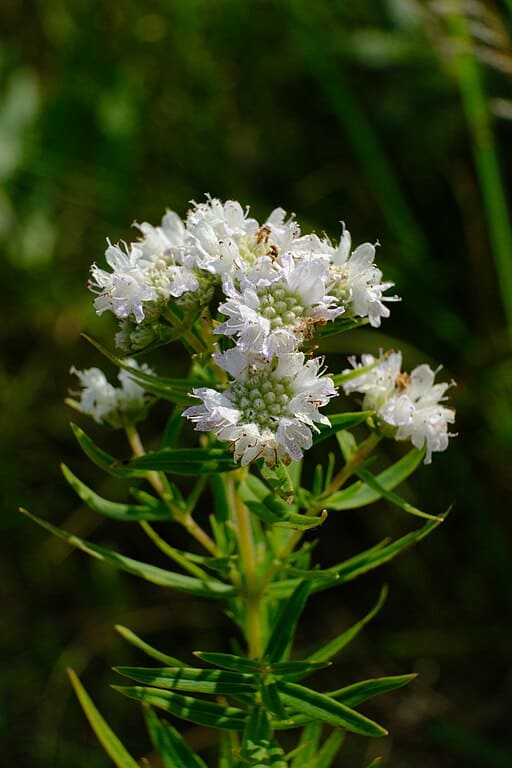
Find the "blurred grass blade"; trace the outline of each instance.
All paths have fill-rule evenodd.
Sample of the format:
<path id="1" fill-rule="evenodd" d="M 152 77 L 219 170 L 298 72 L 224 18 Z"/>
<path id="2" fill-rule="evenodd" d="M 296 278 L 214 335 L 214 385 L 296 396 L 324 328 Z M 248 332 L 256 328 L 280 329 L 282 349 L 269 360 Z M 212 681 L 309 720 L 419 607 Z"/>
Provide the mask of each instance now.
<path id="1" fill-rule="evenodd" d="M 46 530 L 66 541 L 71 545 L 96 558 L 157 585 L 172 588 L 199 596 L 221 598 L 231 595 L 234 591 L 232 587 L 220 581 L 212 579 L 201 581 L 195 578 L 170 571 L 127 557 L 84 540 L 39 518 L 22 508 L 20 511 Z"/>
<path id="2" fill-rule="evenodd" d="M 157 753 L 162 760 L 163 768 L 207 768 L 206 765 L 199 756 L 195 754 L 180 734 L 170 723 L 160 720 L 150 707 L 144 708 L 146 722 L 151 741 Z"/>
<path id="3" fill-rule="evenodd" d="M 143 703 L 160 708 L 182 719 L 201 725 L 222 729 L 244 730 L 247 720 L 247 713 L 243 710 L 230 706 L 224 706 L 211 702 L 167 691 L 142 687 L 129 687 L 111 686 L 117 691 L 128 697 Z"/>
<path id="4" fill-rule="evenodd" d="M 66 480 L 75 491 L 82 501 L 94 511 L 98 513 L 118 520 L 125 521 L 157 520 L 170 519 L 170 511 L 162 504 L 157 503 L 150 506 L 124 504 L 110 501 L 101 497 L 76 477 L 66 465 L 62 463 L 61 470 Z"/>
<path id="5" fill-rule="evenodd" d="M 109 756 L 118 768 L 140 768 L 138 763 L 132 758 L 118 738 L 110 728 L 97 709 L 83 687 L 74 671 L 68 668 L 69 678 L 85 714 L 98 739 Z"/>
<path id="6" fill-rule="evenodd" d="M 387 597 L 387 588 L 384 585 L 377 601 L 371 610 L 358 622 L 342 633 L 317 651 L 310 655 L 307 659 L 308 662 L 326 662 L 343 649 L 351 640 L 355 638 L 368 622 L 379 612 Z"/>
<path id="7" fill-rule="evenodd" d="M 144 641 L 128 628 L 121 625 L 116 625 L 115 628 L 122 637 L 133 646 L 140 649 L 149 656 L 170 666 L 174 667 L 181 666 L 185 666 L 185 664 L 176 658 L 163 653 L 154 648 Z"/>

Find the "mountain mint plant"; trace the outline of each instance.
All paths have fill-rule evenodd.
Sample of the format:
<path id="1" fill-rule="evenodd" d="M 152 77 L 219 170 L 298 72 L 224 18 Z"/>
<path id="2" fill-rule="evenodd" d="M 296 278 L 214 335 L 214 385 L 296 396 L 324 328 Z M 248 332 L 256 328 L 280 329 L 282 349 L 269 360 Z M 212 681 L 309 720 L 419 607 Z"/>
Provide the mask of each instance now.
<path id="1" fill-rule="evenodd" d="M 143 764 L 173 768 L 203 768 L 207 764 L 193 752 L 178 727 L 179 720 L 219 730 L 218 767 L 330 768 L 347 733 L 380 738 L 387 730 L 358 710 L 363 701 L 409 683 L 414 674 L 348 681 L 341 689 L 323 691 L 303 681 L 330 663 L 381 607 L 384 597 L 352 627 L 298 658 L 294 642 L 295 630 L 307 601 L 317 592 L 337 587 L 384 563 L 431 532 L 444 519 L 415 508 L 394 491 L 421 464 L 447 448 L 455 413 L 444 404 L 449 383 L 434 383 L 436 373 L 426 364 L 402 373 L 402 353 L 393 351 L 350 359 L 351 368 L 329 374 L 325 358 L 319 355 L 324 339 L 366 324 L 378 328 L 396 297 L 375 262 L 376 247 L 366 242 L 352 251 L 350 233 L 343 227 L 339 244 L 316 234 L 303 234 L 294 217 L 277 208 L 261 225 L 237 202 L 210 198 L 192 207 L 184 220 L 169 210 L 159 226 L 136 224 L 139 234 L 133 243 L 109 244 L 105 256 L 108 269 L 93 264 L 90 283 L 96 313 L 111 312 L 120 324 L 114 340 L 120 356 L 95 344 L 119 369 L 119 386 L 112 385 L 101 369 L 71 370 L 81 385 L 66 402 L 98 423 L 125 432 L 130 455 L 115 458 L 96 445 L 78 425 L 72 428 L 85 454 L 105 472 L 129 483 L 133 502 L 119 503 L 103 499 L 64 466 L 65 478 L 93 512 L 136 523 L 170 561 L 169 568 L 161 568 L 103 548 L 38 519 L 39 524 L 93 556 L 159 586 L 216 601 L 235 623 L 232 646 L 179 659 L 149 645 L 126 627 L 118 628 L 125 640 L 146 654 L 152 665 L 116 669 L 134 683 L 115 687 L 130 699 L 141 702 L 157 761 Z M 422 526 L 393 541 L 378 543 L 346 560 L 324 568 L 314 559 L 311 528 L 321 535 L 338 511 L 361 508 L 380 499 L 387 500 L 405 512 L 427 519 Z M 96 734 L 114 763 L 121 768 L 138 766 L 100 714 L 72 671 L 72 683 Z M 182 343 L 192 359 L 187 379 L 164 377 L 133 358 L 159 346 Z M 138 430 L 157 398 L 173 404 L 159 444 L 146 453 Z M 371 461 L 385 439 L 410 443 L 398 458 L 376 474 Z M 173 526 L 183 526 L 190 538 L 190 549 L 178 550 L 173 543 Z M 178 447 L 182 429 L 188 422 L 200 435 L 185 429 L 185 447 Z M 212 499 L 212 515 L 204 516 L 205 499 Z M 182 477 L 189 476 L 185 495 Z M 292 732 L 283 742 L 281 731 Z"/>

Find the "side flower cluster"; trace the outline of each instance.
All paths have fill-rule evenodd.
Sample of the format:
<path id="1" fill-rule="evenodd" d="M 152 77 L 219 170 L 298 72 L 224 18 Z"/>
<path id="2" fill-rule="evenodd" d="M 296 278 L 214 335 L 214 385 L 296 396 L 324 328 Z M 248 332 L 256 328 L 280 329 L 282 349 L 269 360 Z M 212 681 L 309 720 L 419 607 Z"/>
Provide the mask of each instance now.
<path id="1" fill-rule="evenodd" d="M 68 404 L 85 414 L 90 416 L 98 423 L 104 423 L 116 429 L 135 423 L 145 417 L 150 400 L 145 390 L 134 381 L 126 370 L 121 370 L 118 375 L 121 387 L 116 387 L 109 383 L 104 372 L 100 368 L 93 367 L 82 371 L 72 367 L 70 372 L 77 376 L 82 387 L 80 391 L 70 393 L 80 398 L 78 400 L 68 399 Z M 148 374 L 153 374 L 152 370 L 145 364 L 139 365 L 134 359 L 126 359 L 127 364 Z"/>
<path id="2" fill-rule="evenodd" d="M 448 445 L 448 439 L 455 434 L 448 432 L 448 425 L 455 422 L 455 411 L 441 404 L 446 400 L 445 393 L 452 383 L 434 383 L 436 374 L 427 364 L 418 365 L 410 374 L 401 371 L 402 357 L 400 352 L 394 352 L 377 360 L 370 354 L 362 355 L 361 364 L 351 358 L 352 369 L 344 370 L 345 375 L 361 369 L 360 375 L 353 376 L 342 385 L 345 393 L 359 392 L 364 394 L 363 407 L 374 410 L 382 424 L 391 429 L 396 440 L 410 440 L 417 449 L 425 448 L 425 463 L 431 463 L 432 453 L 445 450 Z"/>

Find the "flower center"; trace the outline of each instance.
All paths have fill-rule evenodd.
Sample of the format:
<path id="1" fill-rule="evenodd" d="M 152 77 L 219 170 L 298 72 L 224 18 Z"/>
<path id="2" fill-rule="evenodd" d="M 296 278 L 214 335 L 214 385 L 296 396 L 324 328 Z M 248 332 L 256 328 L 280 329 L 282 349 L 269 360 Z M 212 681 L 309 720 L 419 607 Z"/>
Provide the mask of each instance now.
<path id="1" fill-rule="evenodd" d="M 283 287 L 278 286 L 271 291 L 263 288 L 258 291 L 258 297 L 260 301 L 260 311 L 262 315 L 270 321 L 270 325 L 272 330 L 282 327 L 296 326 L 299 320 L 303 317 L 305 309 L 300 297 L 297 295 L 289 292 Z"/>
<path id="2" fill-rule="evenodd" d="M 290 384 L 285 380 L 274 378 L 270 371 L 250 373 L 244 381 L 237 381 L 232 384 L 230 390 L 231 398 L 236 408 L 241 411 L 243 421 L 247 423 L 256 423 L 261 429 L 268 428 L 274 431 L 279 419 L 288 414 L 288 404 L 293 395 Z"/>

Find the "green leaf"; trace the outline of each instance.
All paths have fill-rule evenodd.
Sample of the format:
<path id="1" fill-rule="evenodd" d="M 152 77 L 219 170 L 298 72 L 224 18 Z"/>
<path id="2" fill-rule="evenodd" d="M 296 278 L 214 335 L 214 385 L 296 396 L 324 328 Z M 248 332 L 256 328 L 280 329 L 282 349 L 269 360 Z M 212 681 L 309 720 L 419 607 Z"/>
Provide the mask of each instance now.
<path id="1" fill-rule="evenodd" d="M 125 687 L 113 686 L 114 689 L 126 696 L 146 704 L 160 708 L 182 719 L 202 725 L 223 729 L 244 730 L 247 720 L 247 714 L 244 710 L 231 706 L 226 706 L 169 691 L 142 687 Z"/>
<path id="2" fill-rule="evenodd" d="M 224 695 L 233 694 L 253 693 L 257 687 L 253 675 L 244 674 L 220 670 L 202 669 L 186 667 L 172 667 L 154 668 L 122 666 L 114 667 L 115 671 L 140 683 L 168 690 L 174 690 L 186 692 Z"/>
<path id="3" fill-rule="evenodd" d="M 130 755 L 118 738 L 108 725 L 93 703 L 73 670 L 68 669 L 69 678 L 85 714 L 98 739 L 109 756 L 118 768 L 139 768 L 138 763 Z"/>
<path id="4" fill-rule="evenodd" d="M 67 481 L 84 503 L 88 505 L 92 510 L 100 514 L 123 521 L 157 520 L 170 519 L 170 511 L 162 504 L 157 504 L 149 506 L 124 504 L 109 501 L 101 497 L 76 477 L 66 465 L 62 464 L 61 469 L 64 476 Z"/>
<path id="5" fill-rule="evenodd" d="M 228 472 L 237 469 L 233 460 L 233 456 L 229 451 L 219 448 L 202 449 L 198 448 L 173 449 L 164 448 L 133 459 L 126 464 L 127 472 L 134 471 L 138 473 L 153 470 L 182 475 L 195 475 Z"/>
<path id="6" fill-rule="evenodd" d="M 82 429 L 72 422 L 71 427 L 76 438 L 80 446 L 86 455 L 98 466 L 110 475 L 120 478 L 134 476 L 138 476 L 134 473 L 126 470 L 126 462 L 124 463 L 109 454 L 95 444 Z"/>
<path id="7" fill-rule="evenodd" d="M 374 411 L 369 410 L 365 411 L 349 412 L 335 414 L 329 414 L 328 416 L 331 426 L 323 425 L 319 425 L 319 432 L 314 435 L 313 440 L 314 445 L 318 443 L 342 430 L 347 430 L 366 422 L 370 417 L 374 415 Z"/>
<path id="8" fill-rule="evenodd" d="M 263 478 L 268 484 L 275 494 L 288 503 L 293 502 L 294 492 L 294 487 L 291 478 L 285 465 L 280 461 L 272 467 L 268 467 L 264 462 L 258 462 L 258 468 Z"/>
<path id="9" fill-rule="evenodd" d="M 294 752 L 294 758 L 289 768 L 305 768 L 317 753 L 318 747 L 322 733 L 323 727 L 322 723 L 318 721 L 314 721 L 306 724 L 301 734 L 299 742 Z"/>
<path id="10" fill-rule="evenodd" d="M 131 365 L 109 351 L 98 342 L 83 333 L 84 338 L 88 341 L 115 365 L 129 373 L 131 378 L 148 392 L 153 394 L 159 397 L 181 405 L 188 405 L 192 404 L 193 400 L 189 393 L 197 383 L 191 380 L 179 379 L 172 379 L 158 376 L 155 374 L 150 374 Z"/>
<path id="11" fill-rule="evenodd" d="M 106 562 L 121 570 L 126 571 L 143 579 L 161 586 L 172 588 L 199 596 L 222 598 L 233 595 L 234 591 L 233 587 L 215 579 L 211 579 L 202 581 L 196 578 L 166 570 L 122 555 L 94 544 L 54 526 L 23 509 L 19 510 L 46 530 L 63 539 L 73 546 L 98 559 Z"/>
<path id="12" fill-rule="evenodd" d="M 224 653 L 195 651 L 193 655 L 213 665 L 238 672 L 255 674 L 269 671 L 262 661 L 250 659 L 232 654 Z"/>
<path id="13" fill-rule="evenodd" d="M 283 658 L 290 644 L 295 633 L 296 624 L 304 609 L 308 597 L 311 590 L 311 583 L 304 581 L 299 584 L 290 597 L 281 605 L 271 634 L 266 647 L 264 655 L 271 663 L 279 661 Z"/>
<path id="14" fill-rule="evenodd" d="M 303 768 L 330 768 L 338 753 L 345 739 L 346 733 L 340 730 L 334 730 L 329 736 L 311 762 L 303 766 Z"/>
<path id="15" fill-rule="evenodd" d="M 277 684 L 282 700 L 296 711 L 314 719 L 318 719 L 336 727 L 341 727 L 352 732 L 367 736 L 384 736 L 388 732 L 375 722 L 324 694 L 312 690 L 298 684 L 280 681 Z"/>
<path id="16" fill-rule="evenodd" d="M 316 592 L 351 580 L 368 571 L 373 569 L 394 558 L 401 552 L 423 539 L 442 523 L 442 518 L 434 521 L 429 521 L 422 527 L 386 545 L 380 544 L 330 569 L 311 573 L 318 578 L 313 582 L 312 591 Z M 269 596 L 274 599 L 282 599 L 290 595 L 298 584 L 298 579 L 291 579 L 274 582 L 268 586 L 267 591 Z M 300 576 L 304 578 L 302 571 Z"/>
<path id="17" fill-rule="evenodd" d="M 382 760 L 382 757 L 377 757 L 366 767 L 369 768 L 377 768 L 380 764 Z"/>
<path id="18" fill-rule="evenodd" d="M 409 683 L 417 677 L 417 673 L 410 674 L 370 679 L 353 684 L 329 693 L 330 696 L 348 706 L 353 707 L 366 700 L 375 696 L 386 693 L 401 687 Z"/>
<path id="19" fill-rule="evenodd" d="M 279 691 L 275 682 L 266 682 L 262 681 L 260 685 L 260 692 L 262 703 L 263 705 L 270 714 L 279 719 L 286 719 L 286 713 L 283 705 L 280 699 Z"/>
<path id="20" fill-rule="evenodd" d="M 308 657 L 307 662 L 327 662 L 347 645 L 380 610 L 387 596 L 387 587 L 383 587 L 377 601 L 371 610 L 358 622 L 345 631 Z"/>
<path id="21" fill-rule="evenodd" d="M 151 741 L 156 751 L 162 760 L 163 768 L 207 768 L 206 764 L 202 761 L 200 757 L 194 753 L 177 730 L 166 721 L 160 721 L 159 719 L 150 707 L 145 707 L 145 717 L 147 726 Z"/>
<path id="22" fill-rule="evenodd" d="M 276 677 L 289 677 L 294 680 L 304 677 L 330 665 L 328 662 L 320 662 L 312 663 L 307 660 L 303 661 L 295 661 L 275 662 L 269 665 L 271 674 Z"/>
<path id="23" fill-rule="evenodd" d="M 381 498 L 381 493 L 371 488 L 365 483 L 358 481 L 344 489 L 333 494 L 324 502 L 324 506 L 328 509 L 336 510 L 353 509 L 367 505 Z M 412 449 L 404 457 L 375 477 L 376 481 L 387 491 L 392 490 L 406 479 L 418 466 L 424 455 L 424 451 Z"/>
<path id="24" fill-rule="evenodd" d="M 284 504 L 280 505 L 278 500 L 271 494 L 270 493 L 264 502 L 252 501 L 247 501 L 246 505 L 251 512 L 264 521 L 271 524 L 277 524 L 283 527 L 306 530 L 320 526 L 325 520 L 327 516 L 326 511 L 317 517 L 298 514 Z"/>
<path id="25" fill-rule="evenodd" d="M 183 662 L 154 648 L 144 641 L 131 630 L 121 625 L 116 625 L 115 628 L 122 637 L 133 646 L 138 648 L 151 657 L 172 667 L 185 666 Z"/>
<path id="26" fill-rule="evenodd" d="M 431 520 L 442 519 L 437 516 L 427 513 L 415 507 L 403 499 L 397 494 L 392 491 L 386 489 L 377 479 L 372 473 L 362 467 L 354 469 L 355 472 L 367 486 L 384 498 L 406 512 L 413 515 Z"/>

